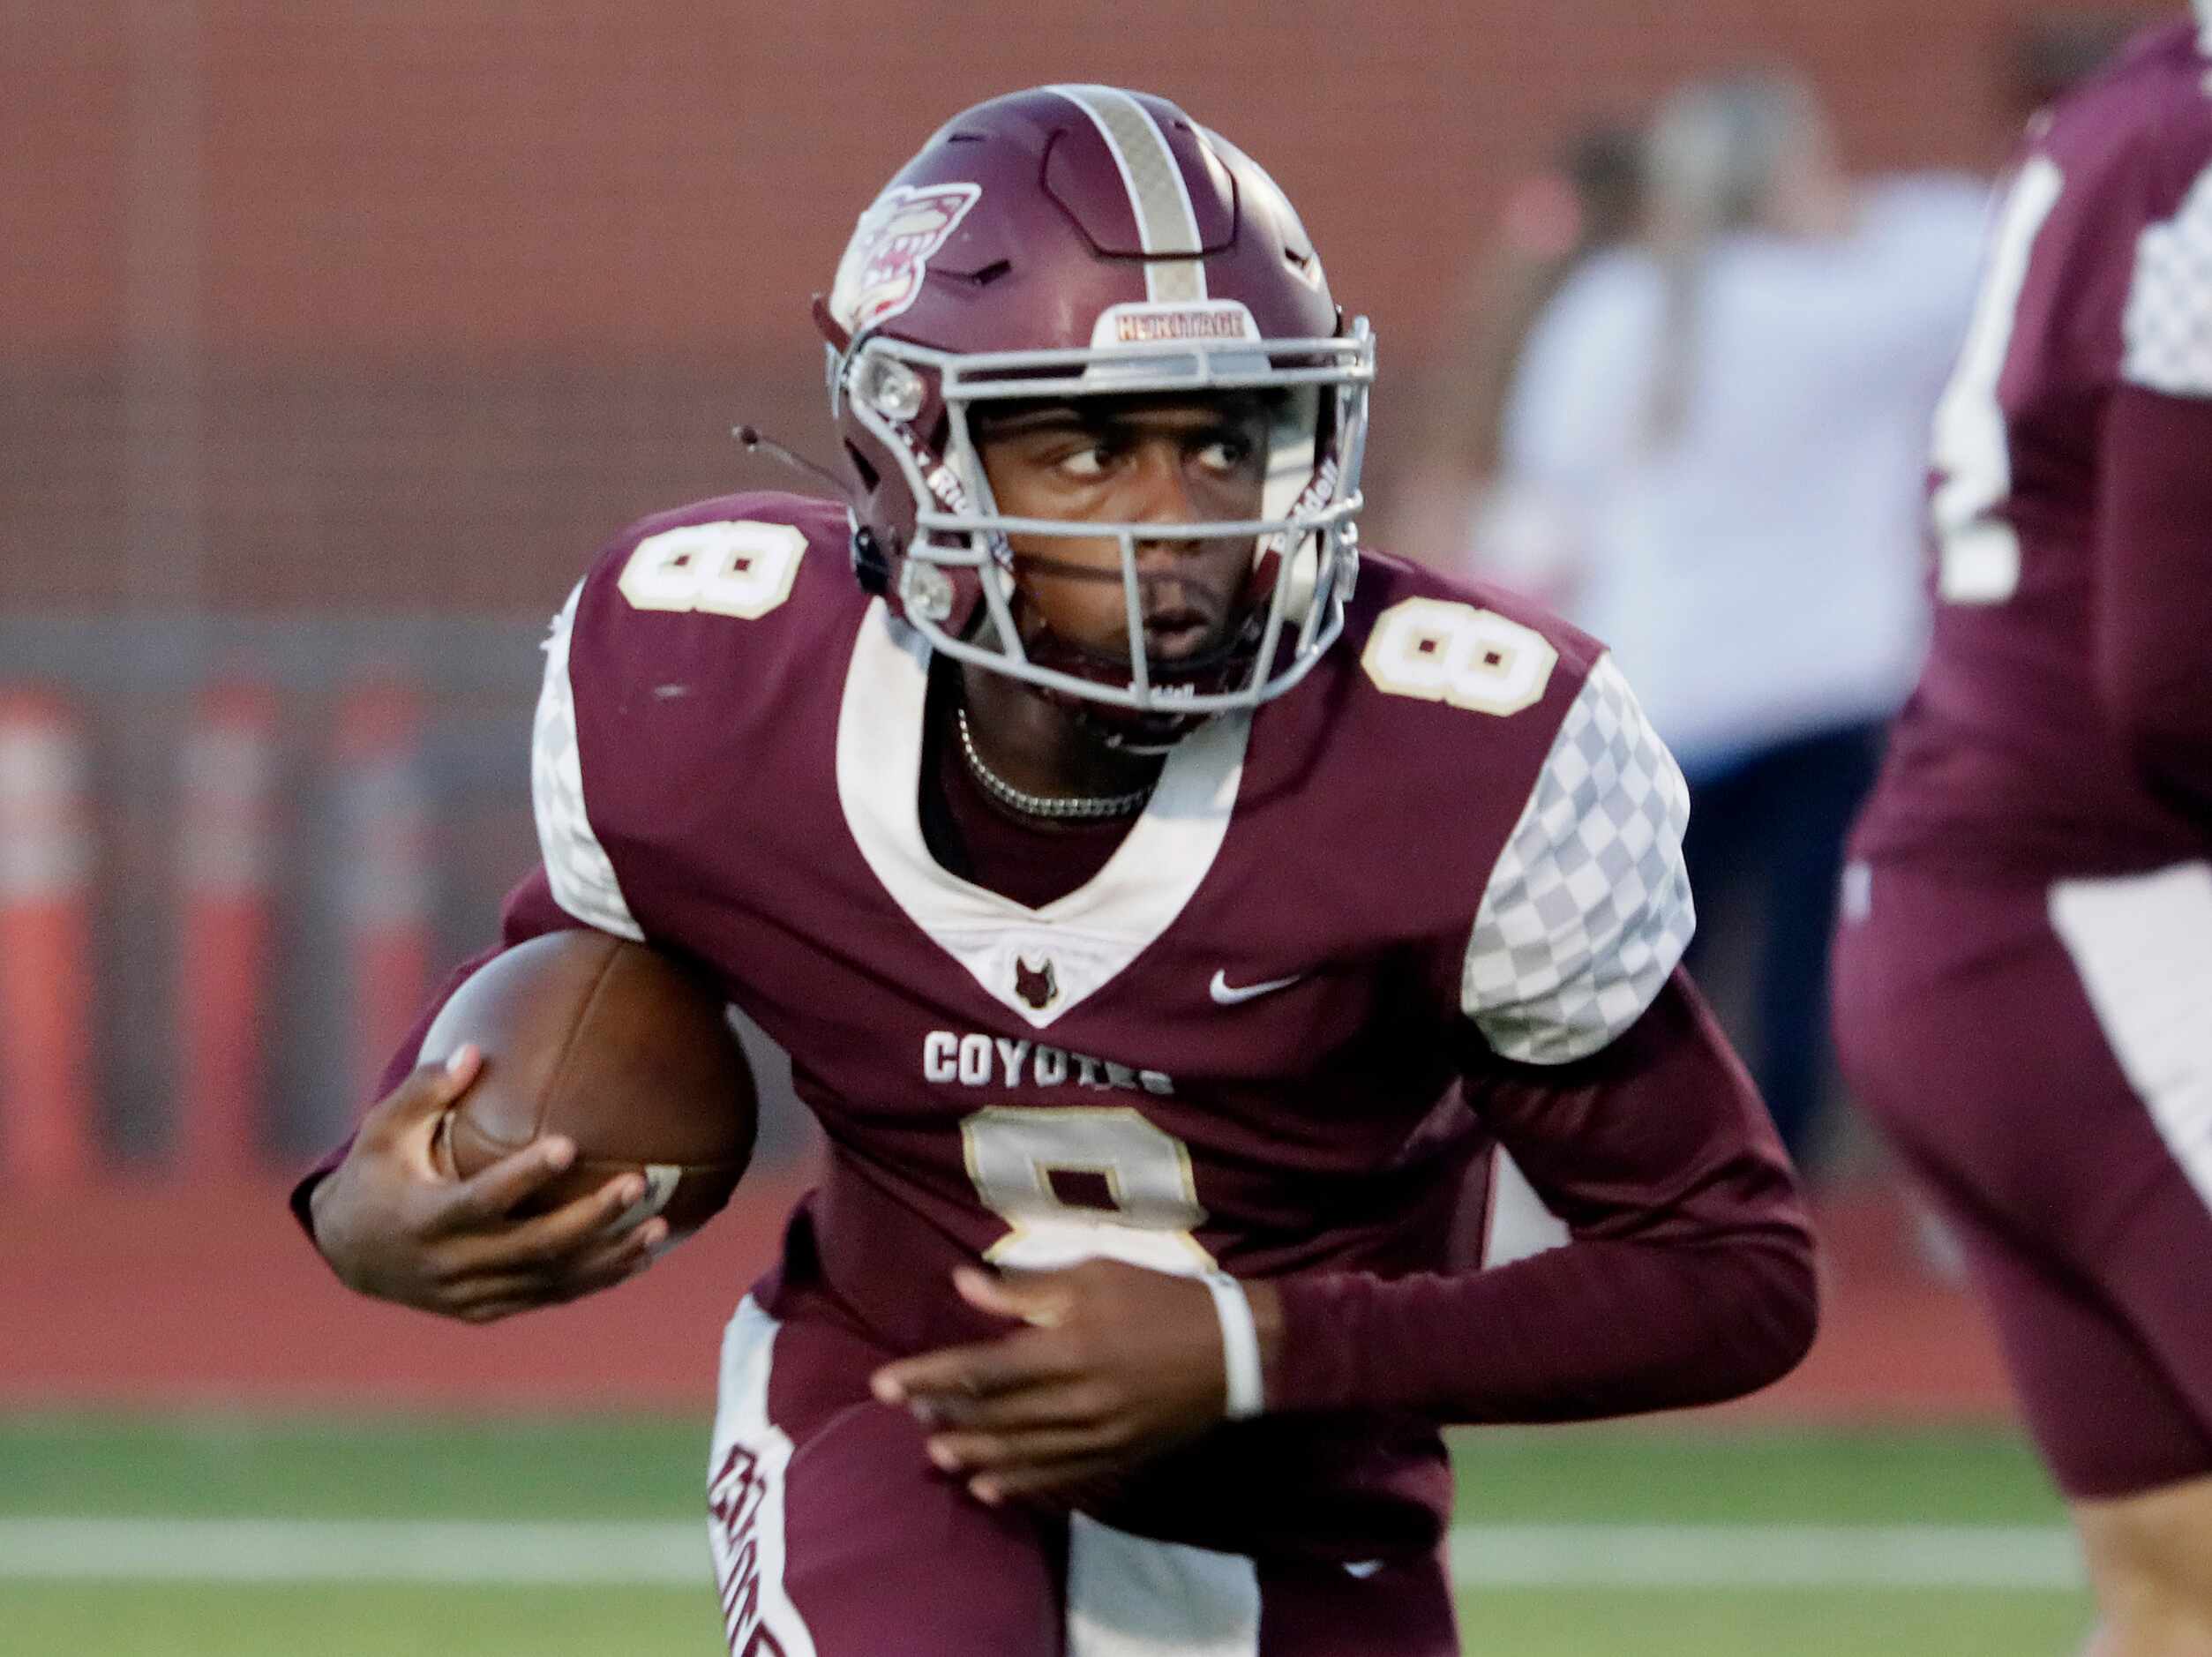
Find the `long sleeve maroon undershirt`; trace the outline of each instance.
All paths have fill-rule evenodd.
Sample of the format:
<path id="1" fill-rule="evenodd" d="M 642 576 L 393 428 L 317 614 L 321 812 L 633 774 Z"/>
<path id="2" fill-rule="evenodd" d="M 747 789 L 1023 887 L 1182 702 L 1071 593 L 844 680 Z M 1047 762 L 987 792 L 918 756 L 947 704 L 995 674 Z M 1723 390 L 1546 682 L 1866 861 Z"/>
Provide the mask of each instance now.
<path id="1" fill-rule="evenodd" d="M 2212 832 L 2212 399 L 2180 398 L 2122 385 L 2110 398 L 2102 437 L 2094 626 L 2096 681 L 2108 718 L 2126 742 L 2149 788 Z"/>
<path id="2" fill-rule="evenodd" d="M 1568 1067 L 1471 1065 L 1468 1098 L 1574 1238 L 1571 1245 L 1488 1271 L 1388 1279 L 1363 1274 L 1310 1274 L 1280 1281 L 1284 1338 L 1266 1384 L 1270 1408 L 1402 1407 L 1454 1422 L 1559 1421 L 1714 1402 L 1754 1390 L 1791 1369 L 1809 1346 L 1818 1313 L 1813 1240 L 1789 1165 L 1751 1085 L 1686 978 L 1679 971 L 1639 1022 L 1600 1053 Z"/>

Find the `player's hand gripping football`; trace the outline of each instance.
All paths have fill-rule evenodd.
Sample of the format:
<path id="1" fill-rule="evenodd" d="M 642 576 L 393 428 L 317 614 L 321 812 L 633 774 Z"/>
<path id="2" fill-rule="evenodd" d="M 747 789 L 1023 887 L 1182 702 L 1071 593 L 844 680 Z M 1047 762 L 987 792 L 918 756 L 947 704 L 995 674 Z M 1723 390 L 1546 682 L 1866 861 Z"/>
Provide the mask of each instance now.
<path id="1" fill-rule="evenodd" d="M 481 1056 L 472 1045 L 458 1050 L 447 1064 L 421 1066 L 367 1113 L 344 1161 L 315 1188 L 311 1201 L 316 1244 L 343 1282 L 357 1292 L 474 1323 L 487 1323 L 524 1309 L 574 1300 L 644 1271 L 668 1230 L 660 1218 L 622 1229 L 621 1218 L 643 1194 L 643 1179 L 626 1173 L 563 1206 L 521 1218 L 517 1211 L 572 1163 L 576 1146 L 565 1137 L 543 1137 L 463 1181 L 442 1170 L 433 1151 L 439 1118 L 464 1095 L 481 1070 Z"/>
<path id="2" fill-rule="evenodd" d="M 965 1479 L 970 1493 L 984 1503 L 1077 1503 L 1142 1463 L 1194 1438 L 1223 1418 L 1226 1400 L 1223 1337 L 1211 1293 L 1201 1282 L 1114 1261 L 1095 1260 L 1062 1271 L 994 1275 L 965 1266 L 954 1272 L 955 1286 L 969 1304 L 1023 1325 L 994 1341 L 940 1350 L 887 1364 L 873 1376 L 874 1396 L 885 1404 L 905 1406 L 929 1431 L 927 1454 L 941 1470 Z M 1280 1339 L 1280 1306 L 1269 1285 L 1247 1283 L 1264 1368 Z"/>

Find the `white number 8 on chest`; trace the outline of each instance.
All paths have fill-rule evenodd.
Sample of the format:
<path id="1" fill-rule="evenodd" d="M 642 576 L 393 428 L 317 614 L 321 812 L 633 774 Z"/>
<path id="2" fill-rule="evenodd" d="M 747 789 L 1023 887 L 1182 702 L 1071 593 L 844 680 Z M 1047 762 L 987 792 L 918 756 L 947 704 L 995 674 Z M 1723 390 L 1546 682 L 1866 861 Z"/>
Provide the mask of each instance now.
<path id="1" fill-rule="evenodd" d="M 995 1265 L 1052 1271 L 1092 1258 L 1109 1258 L 1185 1277 L 1215 1270 L 1215 1262 L 1191 1233 L 1207 1217 L 1197 1199 L 1188 1148 L 1130 1107 L 991 1107 L 974 1113 L 962 1122 L 966 1169 L 983 1203 L 1007 1223 L 1010 1230 L 985 1253 Z M 1108 1207 L 1086 1206 L 1067 1199 L 1054 1185 L 1054 1174 L 1101 1178 Z"/>

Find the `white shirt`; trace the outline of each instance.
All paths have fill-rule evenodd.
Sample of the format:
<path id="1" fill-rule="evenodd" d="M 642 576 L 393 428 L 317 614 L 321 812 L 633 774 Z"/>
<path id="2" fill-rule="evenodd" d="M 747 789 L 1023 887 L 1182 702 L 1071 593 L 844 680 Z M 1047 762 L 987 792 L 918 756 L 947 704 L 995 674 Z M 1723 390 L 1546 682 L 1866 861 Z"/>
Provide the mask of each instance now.
<path id="1" fill-rule="evenodd" d="M 1656 727 L 1693 776 L 1796 735 L 1888 716 L 1909 687 L 1924 643 L 1921 528 L 1929 415 L 1965 330 L 1977 275 L 1986 191 L 1972 180 L 1928 177 L 1893 181 L 1866 191 L 1853 230 L 1832 242 L 1741 233 L 1716 243 L 1705 266 L 1683 419 L 1677 435 L 1654 448 L 1647 413 L 1666 298 L 1660 267 L 1640 250 L 1601 255 L 1568 281 L 1533 328 L 1505 415 L 1504 446 L 1508 489 L 1558 512 L 1580 569 L 1571 618 L 1610 645 Z"/>

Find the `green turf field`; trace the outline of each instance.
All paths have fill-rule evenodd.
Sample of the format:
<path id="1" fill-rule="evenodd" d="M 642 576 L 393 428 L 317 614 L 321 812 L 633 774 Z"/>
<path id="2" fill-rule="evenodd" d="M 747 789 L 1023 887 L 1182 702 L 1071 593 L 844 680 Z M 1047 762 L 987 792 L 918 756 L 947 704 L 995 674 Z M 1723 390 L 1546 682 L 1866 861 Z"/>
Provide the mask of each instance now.
<path id="1" fill-rule="evenodd" d="M 476 1657 L 710 1657 L 722 1649 L 697 1519 L 704 1425 L 641 1420 L 424 1425 L 56 1417 L 0 1421 L 0 1652 L 114 1657 L 383 1657 L 451 1652 Z M 1454 1550 L 1468 1651 L 1533 1656 L 1980 1657 L 2059 1657 L 2076 1649 L 2089 1617 L 2055 1498 L 2021 1448 L 1992 1433 L 1830 1436 L 1589 1430 L 1469 1436 L 1459 1446 L 1462 1495 Z M 340 1558 L 394 1580 L 334 1580 L 331 1559 Z"/>

